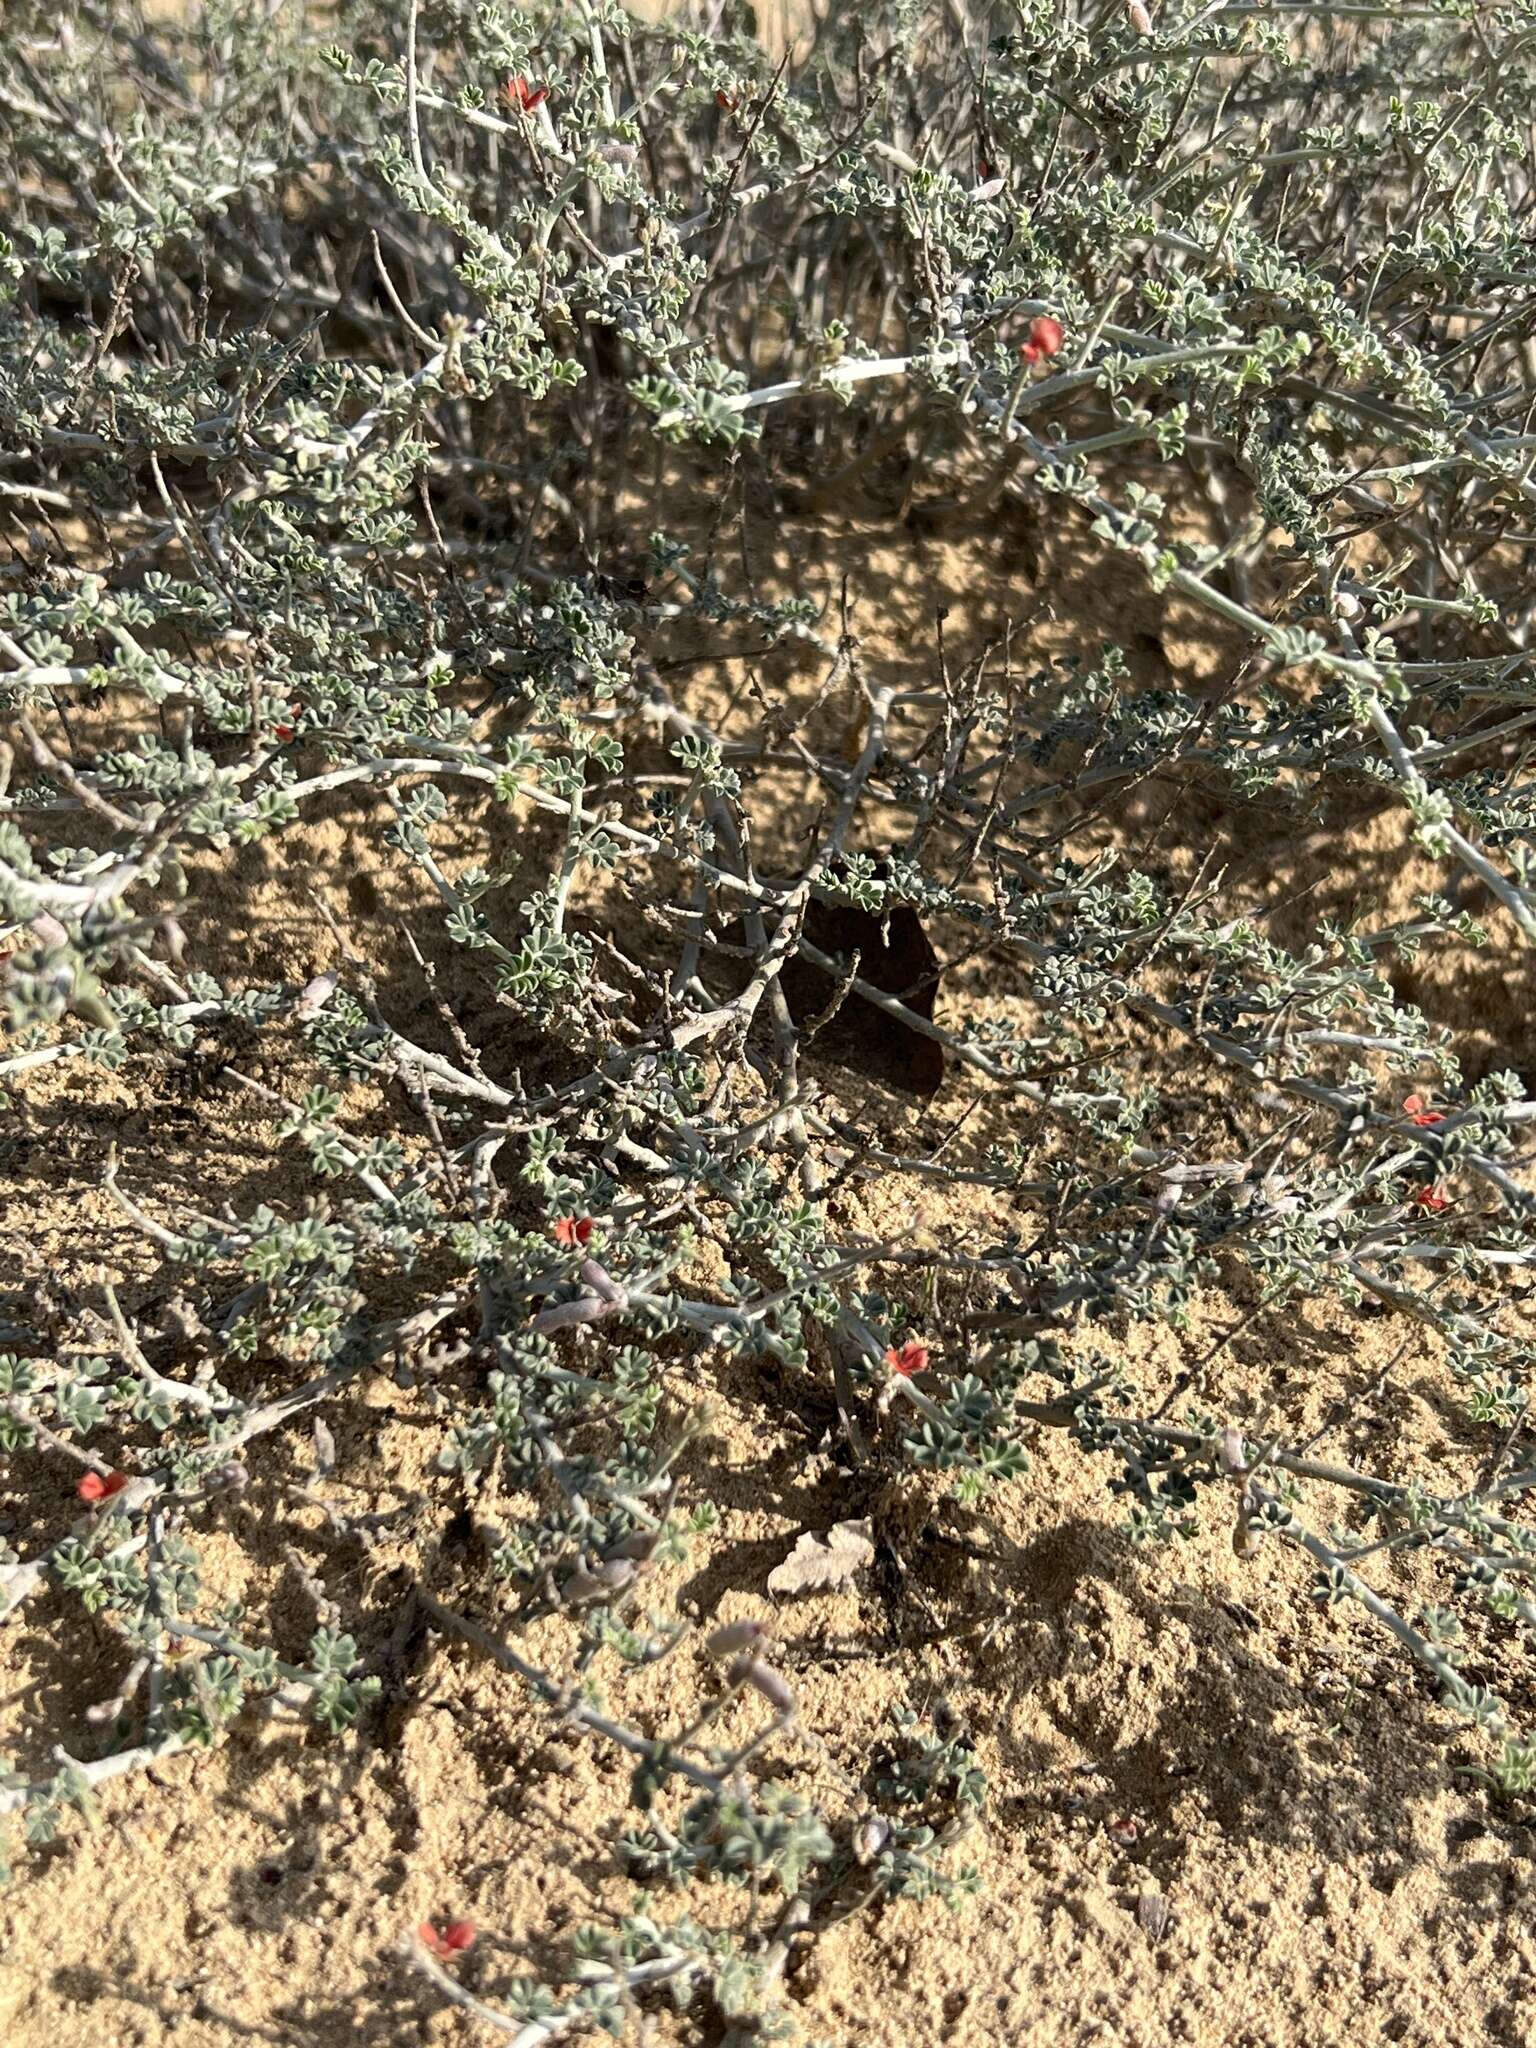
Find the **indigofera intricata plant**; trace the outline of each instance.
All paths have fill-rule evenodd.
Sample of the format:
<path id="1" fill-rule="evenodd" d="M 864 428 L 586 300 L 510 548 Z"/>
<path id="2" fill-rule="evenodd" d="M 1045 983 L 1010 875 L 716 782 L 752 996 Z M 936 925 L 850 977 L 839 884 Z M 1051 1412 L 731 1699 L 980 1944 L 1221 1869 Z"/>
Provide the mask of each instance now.
<path id="1" fill-rule="evenodd" d="M 42 1843 L 106 1784 L 270 1712 L 345 1735 L 393 1683 L 389 1630 L 370 1647 L 317 1579 L 310 1640 L 286 1660 L 204 1582 L 199 1542 L 275 1479 L 265 1453 L 310 1437 L 304 1495 L 365 1548 L 374 1524 L 332 1487 L 336 1421 L 371 1374 L 432 1393 L 440 1496 L 478 1531 L 474 1583 L 414 1585 L 406 1621 L 489 1656 L 567 1729 L 630 1758 L 633 1806 L 608 1845 L 646 1903 L 575 1938 L 565 1980 L 513 1974 L 459 1899 L 405 1915 L 401 1954 L 442 1995 L 522 2044 L 701 2000 L 733 2041 L 778 2037 L 789 1955 L 854 1908 L 971 1891 L 962 1845 L 986 1798 L 974 1736 L 946 1709 L 859 1758 L 799 1711 L 791 1605 L 747 1619 L 681 1611 L 678 1569 L 717 1526 L 707 1453 L 711 1373 L 753 1371 L 839 1465 L 847 1495 L 804 1556 L 898 1488 L 982 1515 L 1054 1430 L 1100 1470 L 1139 1541 L 1229 1530 L 1235 1562 L 1289 1552 L 1321 1604 L 1356 1606 L 1463 1722 L 1454 1761 L 1502 1799 L 1532 1790 L 1531 1086 L 1408 1000 L 1403 969 L 1475 945 L 1527 973 L 1536 911 L 1531 100 L 1536 28 L 1529 0 L 1392 9 L 1021 0 L 990 10 L 885 0 L 837 9 L 781 63 L 729 5 L 641 23 L 607 0 L 524 11 L 492 0 L 344 0 L 317 30 L 299 9 L 10 0 L 0 34 L 0 975 L 11 1027 L 0 1070 L 17 1129 L 45 1070 L 217 1077 L 308 1160 L 313 1198 L 147 1204 L 115 1152 L 73 1169 L 113 1198 L 157 1281 L 48 1282 L 0 1336 L 0 1446 L 52 1488 L 46 1538 L 0 1559 L 0 1608 L 16 1630 L 45 1586 L 121 1642 L 122 1678 L 81 1729 L 47 1731 L 48 1768 L 4 1777 L 0 1809 Z M 1221 674 L 1156 680 L 1102 633 L 1047 652 L 1026 592 L 999 638 L 960 655 L 936 606 L 930 659 L 887 674 L 860 649 L 857 587 L 827 607 L 772 584 L 718 534 L 746 478 L 816 508 L 865 492 L 896 463 L 902 509 L 1029 516 L 1105 578 L 1205 622 Z M 1246 1326 L 1318 1298 L 1395 1317 L 1456 1393 L 1454 1470 L 1368 1470 L 1283 1411 L 1220 1406 L 1221 1357 Z M 290 842 L 340 800 L 366 803 L 414 889 L 392 977 L 317 889 L 329 968 L 299 987 L 250 970 L 198 909 L 210 865 Z M 1271 815 L 1283 870 L 1307 833 L 1370 817 L 1429 878 L 1406 915 L 1382 915 L 1367 879 L 1299 938 L 1172 806 L 1192 789 L 1235 816 Z M 1223 1289 L 1241 1313 L 1157 1390 L 1134 1384 L 1108 1337 L 1152 1318 L 1188 1332 Z M 709 1684 L 691 1721 L 641 1726 L 616 1705 L 626 1672 L 700 1652 Z M 940 1120 L 912 1147 L 848 1109 L 825 1076 L 879 1041 L 879 1081 Z M 876 1237 L 839 1224 L 841 1190 L 887 1183 L 932 1198 L 935 1229 Z M 944 1218 L 966 1190 L 1010 1205 L 997 1243 Z M 548 1669 L 519 1644 L 547 1616 L 569 1628 L 568 1662 Z M 746 723 L 692 687 L 711 663 L 753 697 Z M 750 1887 L 751 1923 L 700 1920 L 715 1884 Z M 1176 825 L 1116 839 L 1113 824 L 1151 790 Z M 459 826 L 490 813 L 484 862 L 465 863 Z"/>

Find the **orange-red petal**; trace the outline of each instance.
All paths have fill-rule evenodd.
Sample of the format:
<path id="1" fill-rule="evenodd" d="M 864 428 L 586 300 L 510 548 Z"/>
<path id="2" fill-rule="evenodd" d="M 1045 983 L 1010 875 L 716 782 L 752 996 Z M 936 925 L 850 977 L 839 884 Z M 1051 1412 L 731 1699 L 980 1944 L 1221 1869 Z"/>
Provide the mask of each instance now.
<path id="1" fill-rule="evenodd" d="M 906 1342 L 899 1349 L 892 1347 L 885 1352 L 885 1361 L 899 1377 L 912 1377 L 928 1369 L 930 1354 L 928 1347 L 914 1339 Z"/>

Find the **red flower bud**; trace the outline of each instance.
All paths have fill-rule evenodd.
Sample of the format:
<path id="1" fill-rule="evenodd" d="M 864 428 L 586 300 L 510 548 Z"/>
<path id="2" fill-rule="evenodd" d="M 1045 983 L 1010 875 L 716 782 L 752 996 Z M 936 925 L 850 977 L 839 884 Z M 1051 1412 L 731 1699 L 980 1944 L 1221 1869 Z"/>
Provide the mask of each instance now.
<path id="1" fill-rule="evenodd" d="M 469 1950 L 476 1938 L 476 1930 L 473 1922 L 462 1919 L 450 1922 L 441 1931 L 430 1921 L 423 1921 L 417 1929 L 418 1938 L 431 1953 L 445 1960 L 454 1955 Z"/>
<path id="2" fill-rule="evenodd" d="M 911 1377 L 928 1370 L 930 1355 L 928 1347 L 913 1338 L 898 1349 L 894 1347 L 888 1349 L 885 1354 L 885 1361 L 899 1377 Z"/>
<path id="3" fill-rule="evenodd" d="M 724 111 L 735 112 L 739 106 L 739 101 L 737 97 L 728 93 L 722 89 L 717 89 L 715 93 L 715 104 Z"/>
<path id="4" fill-rule="evenodd" d="M 77 1484 L 77 1494 L 82 1501 L 94 1505 L 121 1492 L 129 1483 L 127 1475 L 115 1470 L 103 1475 L 94 1471 L 86 1471 Z"/>
<path id="5" fill-rule="evenodd" d="M 504 95 L 510 103 L 526 114 L 534 112 L 548 96 L 548 87 L 533 88 L 525 77 L 518 75 L 508 80 L 504 90 Z"/>
<path id="6" fill-rule="evenodd" d="M 573 1249 L 586 1247 L 592 1237 L 594 1225 L 590 1215 L 579 1218 L 566 1217 L 556 1221 L 552 1233 L 556 1243 L 564 1247 Z"/>
<path id="7" fill-rule="evenodd" d="M 1032 320 L 1029 332 L 1029 346 L 1038 351 L 1038 358 L 1048 358 L 1058 353 L 1063 345 L 1064 331 L 1061 322 L 1052 316 L 1042 315 Z"/>
<path id="8" fill-rule="evenodd" d="M 1431 1127 L 1444 1121 L 1444 1113 L 1433 1110 L 1425 1099 L 1417 1094 L 1411 1094 L 1403 1099 L 1402 1108 L 1416 1127 Z"/>

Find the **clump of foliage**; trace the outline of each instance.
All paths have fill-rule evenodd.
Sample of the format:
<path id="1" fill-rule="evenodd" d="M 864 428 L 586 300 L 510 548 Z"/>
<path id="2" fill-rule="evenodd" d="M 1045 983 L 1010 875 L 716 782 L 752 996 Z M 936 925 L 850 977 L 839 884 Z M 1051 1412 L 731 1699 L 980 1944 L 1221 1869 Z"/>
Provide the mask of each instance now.
<path id="1" fill-rule="evenodd" d="M 644 24 L 604 0 L 522 11 L 494 0 L 197 1 L 167 20 L 103 0 L 9 0 L 0 34 L 0 889 L 13 1115 L 38 1071 L 66 1061 L 135 1079 L 210 1059 L 307 1151 L 325 1199 L 155 1214 L 94 1162 L 182 1306 L 153 1332 L 109 1288 L 5 1333 L 0 1441 L 47 1460 L 67 1505 L 54 1541 L 0 1568 L 10 1628 L 49 1583 L 124 1643 L 123 1683 L 42 1780 L 12 1772 L 0 1802 L 40 1842 L 103 1781 L 220 1735 L 257 1706 L 343 1730 L 370 1711 L 381 1679 L 325 1596 L 303 1657 L 286 1661 L 201 1586 L 198 1534 L 253 1488 L 253 1447 L 312 1423 L 322 1478 L 329 1424 L 370 1372 L 446 1376 L 438 1470 L 445 1498 L 527 1503 L 489 1534 L 478 1621 L 423 1582 L 421 1619 L 473 1642 L 636 1771 L 620 1864 L 651 1891 L 623 1924 L 582 1934 L 565 1985 L 520 1979 L 494 1993 L 503 2031 L 623 2030 L 646 1998 L 710 2001 L 736 2038 L 773 2038 L 790 1947 L 859 1900 L 964 1895 L 974 1876 L 954 1855 L 985 1794 L 965 1731 L 907 1729 L 819 1800 L 778 1759 L 815 1743 L 765 1624 L 724 1624 L 709 1641 L 720 1682 L 694 1726 L 638 1729 L 604 1705 L 616 1672 L 678 1653 L 688 1628 L 651 1592 L 715 1520 L 665 1362 L 757 1361 L 789 1402 L 825 1410 L 860 1499 L 899 1478 L 981 1504 L 1024 1472 L 1030 1434 L 1066 1430 L 1153 1541 L 1223 1518 L 1239 1558 L 1279 1545 L 1305 1557 L 1321 1602 L 1359 1604 L 1471 1726 L 1475 1769 L 1509 1798 L 1536 1776 L 1530 1726 L 1485 1677 L 1532 1629 L 1528 1131 L 1536 1106 L 1514 1070 L 1465 1076 L 1454 1040 L 1397 995 L 1389 969 L 1451 943 L 1504 948 L 1515 976 L 1536 933 L 1532 527 L 1536 342 L 1530 131 L 1536 7 L 1065 4 L 840 6 L 780 65 L 734 5 Z M 918 690 L 872 674 L 846 624 L 762 591 L 693 530 L 626 530 L 621 489 L 649 464 L 856 491 L 898 445 L 916 449 L 909 488 L 1036 505 L 1107 573 L 1206 613 L 1231 654 L 1224 688 L 1143 687 L 1116 646 L 1033 663 L 1026 634 Z M 1150 1405 L 1093 1346 L 1096 1327 L 1185 1314 L 1199 1287 L 1247 1268 L 1266 1311 L 1327 1294 L 1413 1318 L 1454 1376 L 1476 1483 L 1360 1471 L 1267 1416 L 1215 1412 L 1194 1368 Z M 425 1006 L 375 974 L 339 929 L 336 970 L 302 987 L 240 976 L 197 915 L 199 874 L 301 827 L 342 792 L 376 798 L 419 878 Z M 1104 853 L 1105 810 L 1152 784 L 1314 820 L 1378 809 L 1444 876 L 1407 921 L 1327 923 L 1290 951 L 1228 893 L 1214 857 L 1186 883 L 1163 851 Z M 785 993 L 797 965 L 942 1055 L 990 1107 L 972 1150 L 892 1154 L 833 1116 L 811 1080 L 821 1024 Z M 767 702 L 755 740 L 724 739 L 688 701 L 686 633 L 722 659 L 798 643 L 862 706 L 854 755 L 811 745 L 794 705 Z M 894 1174 L 1013 1191 L 1017 1235 L 928 1253 L 838 1233 L 828 1191 Z M 982 1026 L 881 984 L 816 909 L 919 916 L 939 955 L 1003 977 Z M 798 862 L 770 874 L 754 854 L 752 775 L 787 761 L 807 789 Z M 518 826 L 526 859 L 467 869 L 445 851 L 459 817 L 488 803 Z M 743 1936 L 667 1908 L 669 1888 L 715 1881 L 771 1902 Z M 525 1621 L 555 1611 L 578 1624 L 572 1667 L 548 1671 L 516 1646 Z M 413 1949 L 443 1994 L 486 2011 L 450 1968 L 473 1932 Z M 974 1314 L 952 1329 L 923 1320 L 933 1276 L 964 1279 Z M 360 1081 L 397 1111 L 395 1135 L 357 1134 L 342 1107 Z M 470 1035 L 469 990 L 517 1027 L 515 1059 Z M 1438 1573 L 1438 1598 L 1407 1609 L 1391 1571 L 1411 1551 Z M 269 1038 L 289 1047 L 290 1090 L 242 1072 Z M 634 911 L 623 927 L 591 914 L 593 878 Z"/>

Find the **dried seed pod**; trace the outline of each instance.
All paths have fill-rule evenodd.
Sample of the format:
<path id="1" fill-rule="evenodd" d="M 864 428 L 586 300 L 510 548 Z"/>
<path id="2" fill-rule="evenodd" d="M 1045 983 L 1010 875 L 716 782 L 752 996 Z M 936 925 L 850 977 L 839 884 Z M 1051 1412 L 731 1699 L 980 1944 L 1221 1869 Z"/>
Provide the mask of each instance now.
<path id="1" fill-rule="evenodd" d="M 638 1566 L 630 1559 L 619 1558 L 597 1565 L 592 1571 L 578 1565 L 567 1577 L 560 1588 L 561 1601 L 567 1606 L 583 1605 L 611 1599 L 624 1590 L 635 1578 Z"/>
<path id="2" fill-rule="evenodd" d="M 1222 1430 L 1218 1446 L 1217 1459 L 1222 1471 L 1229 1475 L 1237 1475 L 1248 1471 L 1245 1443 L 1241 1431 L 1234 1426 L 1229 1425 Z"/>
<path id="3" fill-rule="evenodd" d="M 740 1658 L 730 1667 L 729 1676 L 734 1684 L 751 1685 L 778 1714 L 789 1716 L 795 1712 L 795 1700 L 791 1688 L 782 1676 L 758 1659 L 744 1656 Z"/>
<path id="4" fill-rule="evenodd" d="M 601 1597 L 606 1590 L 598 1578 L 583 1567 L 578 1567 L 568 1575 L 559 1588 L 560 1598 L 565 1605 L 574 1605 L 592 1601 Z"/>
<path id="5" fill-rule="evenodd" d="M 757 1619 L 746 1619 L 717 1627 L 706 1640 L 705 1649 L 713 1657 L 737 1656 L 765 1641 L 770 1633 L 768 1625 Z"/>
<path id="6" fill-rule="evenodd" d="M 1131 26 L 1136 32 L 1144 37 L 1151 37 L 1154 33 L 1154 26 L 1150 15 L 1142 0 L 1127 0 L 1126 15 Z"/>
<path id="7" fill-rule="evenodd" d="M 301 992 L 295 1006 L 295 1014 L 301 1018 L 316 1016 L 323 1009 L 339 984 L 339 973 L 335 970 L 327 970 L 309 981 Z"/>
<path id="8" fill-rule="evenodd" d="M 889 1839 L 891 1831 L 889 1822 L 879 1815 L 871 1815 L 862 1820 L 853 1835 L 853 1849 L 856 1860 L 860 1865 L 869 1865 L 884 1847 Z"/>

